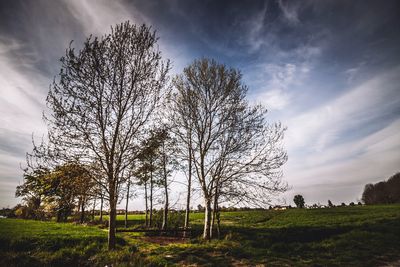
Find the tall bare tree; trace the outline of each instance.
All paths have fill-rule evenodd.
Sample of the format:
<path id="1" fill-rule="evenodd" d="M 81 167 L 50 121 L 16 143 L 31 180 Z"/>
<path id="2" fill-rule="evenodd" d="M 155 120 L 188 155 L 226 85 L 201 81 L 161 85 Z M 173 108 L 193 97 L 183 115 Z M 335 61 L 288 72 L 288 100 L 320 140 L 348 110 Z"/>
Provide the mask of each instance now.
<path id="1" fill-rule="evenodd" d="M 158 139 L 160 143 L 158 154 L 158 161 L 161 165 L 160 172 L 160 184 L 164 190 L 164 203 L 163 214 L 162 229 L 166 230 L 168 226 L 168 217 L 170 204 L 169 201 L 169 186 L 171 182 L 169 178 L 174 170 L 176 170 L 178 164 L 174 157 L 176 153 L 176 140 L 172 136 L 170 132 L 170 128 L 168 124 L 164 124 L 157 132 Z"/>
<path id="2" fill-rule="evenodd" d="M 67 50 L 65 56 L 61 58 L 61 70 L 59 79 L 54 81 L 50 89 L 47 99 L 47 104 L 52 113 L 46 118 L 49 128 L 49 140 L 57 149 L 59 155 L 68 158 L 76 158 L 85 163 L 97 162 L 107 179 L 97 179 L 106 193 L 109 201 L 109 228 L 108 245 L 109 249 L 115 249 L 116 207 L 121 188 L 125 181 L 125 177 L 121 174 L 130 167 L 138 152 L 137 146 L 154 111 L 162 98 L 169 68 L 169 61 L 162 61 L 160 52 L 156 44 L 157 38 L 154 31 L 145 25 L 137 26 L 126 22 L 111 28 L 111 33 L 107 34 L 100 38 L 89 37 L 84 44 L 83 49 L 77 52 L 70 46 Z"/>
<path id="3" fill-rule="evenodd" d="M 131 177 L 128 177 L 126 185 L 126 192 L 127 190 L 126 197 L 125 214 L 124 224 L 126 229 L 128 226 L 128 212 L 129 200 L 131 197 L 130 193 L 131 185 Z"/>
<path id="4" fill-rule="evenodd" d="M 146 226 L 150 228 L 153 224 L 153 213 L 154 189 L 158 182 L 156 178 L 156 173 L 160 171 L 160 167 L 157 161 L 159 161 L 159 150 L 161 145 L 160 132 L 153 127 L 152 129 L 148 131 L 149 133 L 146 139 L 141 142 L 141 150 L 138 156 L 138 167 L 136 170 L 136 176 L 139 177 L 139 184 L 144 185 L 145 195 L 146 217 Z"/>
<path id="5" fill-rule="evenodd" d="M 281 145 L 284 129 L 279 123 L 273 124 L 267 124 L 265 120 L 266 110 L 260 105 L 250 106 L 246 100 L 247 87 L 242 84 L 240 72 L 217 63 L 213 60 L 203 59 L 195 61 L 185 69 L 182 75 L 177 76 L 174 80 L 175 91 L 171 98 L 173 114 L 172 118 L 176 134 L 185 145 L 189 147 L 194 168 L 203 195 L 205 207 L 205 218 L 203 236 L 206 240 L 212 237 L 212 202 L 215 210 L 221 196 L 225 196 L 230 201 L 248 202 L 254 204 L 261 204 L 267 200 L 270 193 L 284 191 L 287 185 L 281 182 L 279 169 L 288 159 Z"/>
<path id="6" fill-rule="evenodd" d="M 187 149 L 185 149 L 187 153 L 187 161 L 188 165 L 187 174 L 187 190 L 186 201 L 185 216 L 184 229 L 187 230 L 189 227 L 190 206 L 191 197 L 192 183 L 192 171 L 193 173 L 192 166 L 192 154 L 191 129 L 189 129 L 187 139 L 188 137 L 187 144 Z M 185 237 L 187 235 L 187 231 L 186 230 L 184 233 Z"/>

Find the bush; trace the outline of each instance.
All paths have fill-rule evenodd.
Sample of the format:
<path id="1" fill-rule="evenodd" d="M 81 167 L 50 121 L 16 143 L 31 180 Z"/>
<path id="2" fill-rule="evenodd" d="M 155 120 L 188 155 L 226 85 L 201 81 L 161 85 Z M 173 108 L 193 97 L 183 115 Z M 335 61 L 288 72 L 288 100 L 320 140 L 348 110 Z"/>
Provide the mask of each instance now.
<path id="1" fill-rule="evenodd" d="M 185 212 L 181 211 L 170 211 L 168 214 L 168 224 L 167 224 L 169 229 L 176 229 L 181 228 L 184 226 L 185 216 Z M 157 210 L 159 211 L 154 211 L 153 216 L 153 226 L 157 228 L 161 229 L 163 220 L 163 210 Z"/>

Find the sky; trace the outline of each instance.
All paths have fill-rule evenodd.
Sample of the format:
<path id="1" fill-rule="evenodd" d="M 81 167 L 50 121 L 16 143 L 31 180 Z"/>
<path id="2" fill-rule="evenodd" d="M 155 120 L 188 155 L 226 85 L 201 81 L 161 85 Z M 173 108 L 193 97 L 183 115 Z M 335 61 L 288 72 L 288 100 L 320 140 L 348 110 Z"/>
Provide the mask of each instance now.
<path id="1" fill-rule="evenodd" d="M 284 141 L 289 159 L 283 168 L 283 178 L 290 186 L 290 190 L 281 195 L 277 203 L 292 204 L 294 194 L 302 194 L 307 204 L 319 203 L 326 204 L 329 198 L 334 204 L 359 200 L 365 184 L 386 179 L 400 170 L 400 2 L 395 0 L 377 1 L 277 1 L 203 1 L 183 0 L 161 1 L 87 1 L 83 0 L 33 1 L 0 1 L 0 207 L 11 207 L 21 201 L 15 197 L 15 187 L 23 182 L 21 167 L 25 166 L 25 153 L 32 150 L 32 137 L 38 141 L 46 134 L 46 127 L 42 120 L 42 112 L 46 109 L 45 100 L 50 84 L 60 69 L 60 59 L 72 40 L 78 50 L 88 35 L 100 36 L 109 32 L 111 26 L 128 20 L 137 24 L 147 24 L 157 31 L 159 47 L 164 57 L 172 61 L 171 75 L 178 74 L 195 59 L 203 57 L 211 58 L 242 71 L 244 83 L 249 87 L 248 95 L 249 103 L 262 103 L 269 109 L 268 122 L 281 121 L 287 128 Z M 130 207 L 135 210 L 142 207 L 141 200 L 133 200 Z"/>

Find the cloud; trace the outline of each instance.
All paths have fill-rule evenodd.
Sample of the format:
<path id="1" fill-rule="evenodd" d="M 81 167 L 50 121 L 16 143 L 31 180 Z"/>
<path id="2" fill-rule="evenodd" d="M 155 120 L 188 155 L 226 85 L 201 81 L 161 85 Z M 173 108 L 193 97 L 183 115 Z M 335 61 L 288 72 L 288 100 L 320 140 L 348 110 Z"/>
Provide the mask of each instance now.
<path id="1" fill-rule="evenodd" d="M 34 65 L 30 60 L 20 56 L 16 61 L 13 54 L 18 52 L 22 46 L 15 40 L 7 43 L 0 41 L 0 51 L 4 51 L 0 55 L 0 96 L 0 113 L 8 116 L 0 116 L 0 127 L 8 130 L 12 130 L 21 133 L 31 132 L 36 130 L 40 132 L 43 128 L 40 123 L 41 119 L 41 112 L 43 111 L 45 95 L 43 88 L 47 88 L 49 80 L 36 70 Z"/>
<path id="2" fill-rule="evenodd" d="M 2 188 L 2 198 L 0 203 L 17 203 L 16 199 L 12 200 L 15 191 L 15 187 L 22 178 L 22 172 L 19 165 L 24 162 L 26 152 L 31 150 L 32 146 L 31 142 L 32 132 L 38 137 L 42 135 L 45 131 L 44 125 L 41 119 L 42 112 L 45 108 L 44 101 L 46 95 L 44 88 L 48 88 L 48 83 L 51 81 L 35 69 L 35 61 L 23 54 L 24 45 L 13 39 L 1 39 L 0 44 L 0 114 L 4 114 L 0 119 L 0 188 Z M 9 190 L 7 194 L 3 191 Z M 9 201 L 2 201 L 7 198 Z"/>
<path id="3" fill-rule="evenodd" d="M 244 41 L 249 45 L 250 51 L 251 52 L 255 52 L 259 50 L 265 43 L 265 36 L 264 36 L 262 31 L 263 31 L 265 19 L 267 11 L 267 5 L 265 5 L 264 8 L 259 11 L 252 18 L 247 21 L 245 26 L 248 30 L 247 33 L 245 32 L 246 37 Z"/>
<path id="4" fill-rule="evenodd" d="M 323 197 L 338 201 L 356 201 L 355 191 L 360 197 L 364 185 L 369 182 L 374 182 L 385 179 L 400 169 L 400 130 L 400 120 L 394 114 L 399 112 L 400 101 L 398 84 L 400 83 L 400 67 L 396 67 L 391 70 L 380 74 L 347 91 L 342 95 L 319 107 L 287 120 L 288 130 L 285 140 L 289 155 L 289 161 L 285 167 L 285 177 L 295 189 L 286 194 L 289 199 L 297 192 L 303 192 L 310 200 L 315 202 Z"/>
<path id="5" fill-rule="evenodd" d="M 298 14 L 299 6 L 295 4 L 291 1 L 287 1 L 279 0 L 278 3 L 281 10 L 285 19 L 290 23 L 292 24 L 296 24 L 300 23 L 300 21 L 298 17 Z"/>
<path id="6" fill-rule="evenodd" d="M 347 91 L 342 95 L 331 101 L 321 106 L 288 120 L 288 127 L 287 144 L 288 148 L 292 150 L 300 148 L 306 148 L 312 151 L 323 149 L 351 129 L 355 129 L 384 115 L 391 112 L 400 105 L 400 99 L 398 95 L 399 90 L 398 85 L 400 82 L 400 67 L 397 67 L 387 72 L 378 75 L 356 87 Z"/>
<path id="7" fill-rule="evenodd" d="M 97 1 L 79 0 L 65 0 L 64 2 L 72 15 L 82 26 L 86 35 L 92 34 L 101 35 L 110 30 L 110 27 L 125 21 L 130 20 L 131 22 L 140 24 L 145 23 L 149 23 L 149 20 L 142 14 L 136 11 L 135 7 L 124 5 L 124 1 L 111 1 L 101 0 Z"/>
<path id="8" fill-rule="evenodd" d="M 59 68 L 59 60 L 72 38 L 80 48 L 84 38 L 92 34 L 100 36 L 110 31 L 110 26 L 129 20 L 134 23 L 153 25 L 160 35 L 159 45 L 164 57 L 174 60 L 172 74 L 178 73 L 195 57 L 211 57 L 243 71 L 244 82 L 248 85 L 251 102 L 263 103 L 271 111 L 272 119 L 281 120 L 288 128 L 285 140 L 290 159 L 285 168 L 286 178 L 295 187 L 289 194 L 297 190 L 306 192 L 306 199 L 319 201 L 328 197 L 352 201 L 365 182 L 385 178 L 398 166 L 399 98 L 400 70 L 391 66 L 399 64 L 398 28 L 389 26 L 397 23 L 396 4 L 362 4 L 306 1 L 301 3 L 285 1 L 253 2 L 249 3 L 215 2 L 196 4 L 180 1 L 157 4 L 150 1 L 63 0 L 59 2 L 43 1 L 33 4 L 23 2 L 0 7 L 0 104 L 0 172 L 1 203 L 12 203 L 16 184 L 22 179 L 19 163 L 24 162 L 24 152 L 31 149 L 31 133 L 40 138 L 46 129 L 40 118 L 49 84 Z M 340 15 L 344 20 L 337 20 L 335 16 L 326 16 L 327 12 Z"/>
<path id="9" fill-rule="evenodd" d="M 258 101 L 260 102 L 270 110 L 281 110 L 285 108 L 289 103 L 290 102 L 290 98 L 289 94 L 286 93 L 279 89 L 275 89 L 275 90 L 266 91 L 266 92 L 261 94 L 257 96 Z"/>
<path id="10" fill-rule="evenodd" d="M 273 110 L 277 111 L 285 109 L 293 101 L 293 87 L 301 86 L 309 74 L 311 68 L 307 63 L 297 64 L 292 63 L 280 64 L 274 64 L 269 63 L 265 64 L 261 64 L 245 71 L 246 80 L 250 80 L 250 85 L 253 90 L 250 96 L 251 101 L 255 103 L 260 103 L 266 106 L 269 110 Z M 260 87 L 262 89 L 255 90 Z"/>
<path id="11" fill-rule="evenodd" d="M 294 189 L 286 194 L 287 198 L 292 200 L 294 194 L 299 193 L 303 193 L 309 201 L 309 203 L 314 203 L 323 199 L 330 199 L 336 203 L 344 201 L 348 202 L 358 200 L 360 197 L 365 184 L 380 181 L 386 179 L 395 173 L 399 171 L 400 155 L 397 151 L 400 151 L 400 120 L 397 120 L 383 129 L 354 142 L 348 142 L 336 147 L 332 147 L 321 152 L 305 155 L 294 164 L 288 164 L 285 168 L 285 176 Z"/>

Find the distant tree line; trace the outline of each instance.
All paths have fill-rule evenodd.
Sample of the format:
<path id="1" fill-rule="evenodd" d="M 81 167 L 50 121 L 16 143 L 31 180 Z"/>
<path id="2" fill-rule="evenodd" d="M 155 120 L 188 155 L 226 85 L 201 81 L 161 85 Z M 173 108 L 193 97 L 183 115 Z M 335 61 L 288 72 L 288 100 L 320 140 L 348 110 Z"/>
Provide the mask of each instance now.
<path id="1" fill-rule="evenodd" d="M 335 206 L 330 199 L 329 201 L 328 199 L 327 205 L 324 205 L 319 203 L 315 203 L 311 205 L 306 205 L 305 202 L 304 198 L 302 195 L 298 194 L 296 195 L 295 195 L 293 200 L 296 205 L 297 208 L 305 208 L 312 209 L 325 208 L 342 207 L 346 207 L 346 205 L 343 201 L 340 205 Z M 350 206 L 355 206 L 357 205 L 353 202 L 351 202 L 347 205 Z M 358 205 L 362 205 L 361 201 L 356 204 Z"/>
<path id="2" fill-rule="evenodd" d="M 373 204 L 385 204 L 400 203 L 400 171 L 390 177 L 388 180 L 379 182 L 374 184 L 370 183 L 370 184 L 365 185 L 364 190 L 362 196 L 362 200 L 366 205 Z"/>

